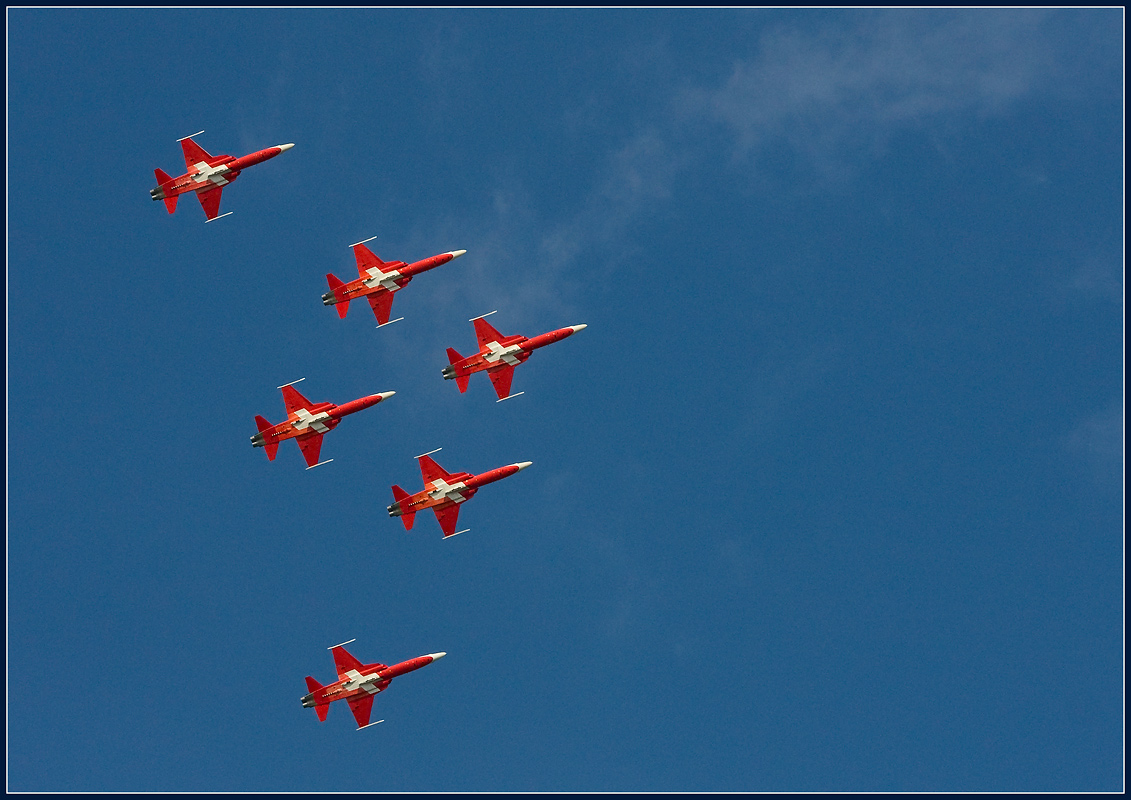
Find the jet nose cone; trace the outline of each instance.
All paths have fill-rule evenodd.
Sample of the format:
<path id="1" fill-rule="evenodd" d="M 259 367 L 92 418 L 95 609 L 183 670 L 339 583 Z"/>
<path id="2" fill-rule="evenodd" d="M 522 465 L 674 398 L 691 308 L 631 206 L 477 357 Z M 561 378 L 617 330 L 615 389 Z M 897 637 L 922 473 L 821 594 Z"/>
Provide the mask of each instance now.
<path id="1" fill-rule="evenodd" d="M 288 143 L 286 144 L 282 144 L 277 146 L 280 151 L 286 151 L 294 147 L 294 143 Z"/>
<path id="2" fill-rule="evenodd" d="M 580 331 L 586 328 L 588 324 L 582 324 L 570 326 L 575 333 Z"/>
<path id="3" fill-rule="evenodd" d="M 440 652 L 431 654 L 430 655 L 433 661 L 440 660 L 438 659 L 442 658 L 448 654 L 445 652 Z"/>
<path id="4" fill-rule="evenodd" d="M 387 399 L 397 393 L 394 391 L 389 391 L 387 392 L 382 392 L 377 395 L 383 400 Z"/>
<path id="5" fill-rule="evenodd" d="M 463 255 L 468 251 L 464 250 L 458 250 L 456 251 L 451 251 L 451 256 L 452 254 L 453 259 L 457 258 Z"/>
<path id="6" fill-rule="evenodd" d="M 526 468 L 532 465 L 533 462 L 529 461 L 524 462 L 519 462 L 514 465 L 517 466 L 519 471 L 521 471 Z"/>

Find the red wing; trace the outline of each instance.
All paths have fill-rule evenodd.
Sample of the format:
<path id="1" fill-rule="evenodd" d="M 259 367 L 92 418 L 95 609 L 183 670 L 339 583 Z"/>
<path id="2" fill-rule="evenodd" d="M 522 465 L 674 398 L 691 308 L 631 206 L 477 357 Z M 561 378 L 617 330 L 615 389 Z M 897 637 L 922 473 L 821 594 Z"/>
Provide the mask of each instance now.
<path id="1" fill-rule="evenodd" d="M 361 696 L 347 699 L 348 704 L 357 722 L 359 728 L 364 727 L 369 724 L 373 704 L 375 695 L 371 694 L 366 694 Z"/>
<path id="2" fill-rule="evenodd" d="M 455 533 L 460 506 L 457 504 L 445 508 L 433 507 L 437 520 L 444 534 L 445 538 Z"/>
<path id="3" fill-rule="evenodd" d="M 307 437 L 298 437 L 296 440 L 309 467 L 316 465 L 318 461 L 323 438 L 323 434 L 317 434 Z"/>
<path id="4" fill-rule="evenodd" d="M 313 404 L 298 392 L 293 386 L 287 385 L 282 388 L 283 397 L 288 414 L 292 414 L 299 409 L 309 409 Z"/>
<path id="5" fill-rule="evenodd" d="M 508 366 L 502 369 L 488 372 L 488 375 L 500 400 L 509 396 L 514 370 L 514 366 Z"/>
<path id="6" fill-rule="evenodd" d="M 360 277 L 366 278 L 370 277 L 368 270 L 373 268 L 377 268 L 382 272 L 387 272 L 385 262 L 381 261 L 378 256 L 362 244 L 357 244 L 352 247 L 354 252 Z"/>
<path id="7" fill-rule="evenodd" d="M 331 649 L 338 677 L 340 679 L 346 676 L 347 671 L 352 670 L 360 671 L 363 666 L 357 659 L 350 654 L 342 646 L 338 646 Z"/>
<path id="8" fill-rule="evenodd" d="M 452 477 L 451 474 L 438 465 L 433 459 L 426 455 L 418 457 L 424 483 L 427 484 L 439 478 L 447 479 Z"/>
<path id="9" fill-rule="evenodd" d="M 212 156 L 188 137 L 180 141 L 182 147 L 187 168 L 191 171 L 195 165 L 202 161 L 211 164 Z"/>
<path id="10" fill-rule="evenodd" d="M 197 197 L 205 213 L 208 220 L 212 220 L 218 216 L 222 190 L 218 187 L 206 191 L 197 193 Z"/>
<path id="11" fill-rule="evenodd" d="M 501 334 L 482 318 L 473 320 L 474 326 L 479 346 L 481 351 L 489 342 L 498 342 L 505 338 Z"/>
<path id="12" fill-rule="evenodd" d="M 383 325 L 388 323 L 391 313 L 391 307 L 394 297 L 394 293 L 389 291 L 383 291 L 378 293 L 367 295 L 367 299 L 372 308 L 379 325 Z"/>

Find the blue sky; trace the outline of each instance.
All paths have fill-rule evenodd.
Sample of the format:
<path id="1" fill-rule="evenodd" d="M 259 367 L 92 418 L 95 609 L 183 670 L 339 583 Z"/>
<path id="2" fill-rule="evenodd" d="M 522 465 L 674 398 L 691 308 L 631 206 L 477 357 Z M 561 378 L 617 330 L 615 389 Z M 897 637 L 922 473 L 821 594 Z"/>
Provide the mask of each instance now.
<path id="1" fill-rule="evenodd" d="M 1122 789 L 1123 10 L 8 10 L 8 300 L 7 777 L 14 791 L 1111 790 Z M 391 484 L 420 488 L 414 455 L 439 447 L 443 467 L 474 472 L 529 459 L 534 467 L 482 491 L 460 514 L 470 532 L 445 542 L 432 518 L 407 532 L 386 514 Z M 341 320 L 320 302 L 326 272 L 351 274 L 350 244 L 368 237 L 379 256 L 409 261 L 460 248 L 467 256 L 415 279 L 393 306 L 404 321 L 378 331 L 363 305 Z M 374 709 L 385 724 L 359 732 L 340 702 L 322 725 L 299 702 L 306 676 L 333 678 L 329 646 L 349 638 L 360 660 L 390 663 L 443 649 L 447 659 L 396 680 Z M 440 376 L 445 348 L 472 349 L 471 317 L 497 309 L 495 328 L 529 335 L 584 322 L 586 331 L 535 354 L 514 376 L 521 397 L 499 405 L 483 375 L 462 395 Z M 203 129 L 202 147 L 235 156 L 288 141 L 296 148 L 248 171 L 223 196 L 227 217 L 209 225 L 191 197 L 171 216 L 148 198 L 155 168 L 183 172 L 178 138 Z M 306 473 L 296 446 L 284 442 L 274 463 L 248 444 L 256 416 L 283 417 L 279 385 L 302 377 L 308 398 L 339 402 L 394 389 L 391 400 L 347 419 L 323 442 L 328 465 Z"/>

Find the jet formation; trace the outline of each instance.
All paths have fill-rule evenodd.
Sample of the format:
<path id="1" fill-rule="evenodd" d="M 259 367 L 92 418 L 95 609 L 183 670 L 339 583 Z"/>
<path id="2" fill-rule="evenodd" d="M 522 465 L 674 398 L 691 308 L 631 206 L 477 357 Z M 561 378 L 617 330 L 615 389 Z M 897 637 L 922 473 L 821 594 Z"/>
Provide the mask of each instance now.
<path id="1" fill-rule="evenodd" d="M 417 512 L 432 509 L 445 539 L 471 529 L 456 530 L 460 505 L 473 497 L 484 486 L 510 476 L 532 465 L 532 461 L 517 462 L 476 475 L 467 472 L 449 473 L 430 457 L 436 450 L 417 456 L 425 487 L 412 495 L 396 485 L 391 486 L 394 502 L 387 509 L 390 517 L 400 517 L 406 530 L 412 529 Z M 151 199 L 163 201 L 170 215 L 175 212 L 180 195 L 192 192 L 200 202 L 208 223 L 233 212 L 219 213 L 223 188 L 238 178 L 243 170 L 272 158 L 294 147 L 293 143 L 277 145 L 238 158 L 228 155 L 212 156 L 193 140 L 204 131 L 180 139 L 187 172 L 175 178 L 155 168 L 157 186 L 150 191 Z M 331 647 L 338 679 L 325 687 L 309 675 L 306 679 L 308 693 L 300 699 L 304 708 L 314 708 L 319 721 L 325 721 L 331 702 L 345 699 L 360 730 L 385 720 L 370 721 L 375 696 L 386 689 L 394 678 L 421 668 L 447 655 L 441 651 L 388 666 L 380 663 L 363 664 L 344 649 L 352 640 Z M 390 320 L 393 296 L 417 275 L 443 265 L 465 254 L 466 250 L 449 251 L 414 262 L 383 261 L 365 245 L 377 236 L 351 245 L 360 277 L 347 283 L 327 272 L 329 291 L 321 296 L 325 306 L 335 306 L 340 318 L 346 317 L 350 301 L 363 298 L 369 303 L 379 328 L 404 318 Z M 344 417 L 374 405 L 396 394 L 390 391 L 367 396 L 339 405 L 329 402 L 312 403 L 293 386 L 303 379 L 281 386 L 288 419 L 274 425 L 260 415 L 254 418 L 259 431 L 251 437 L 252 447 L 263 447 L 270 462 L 275 459 L 280 441 L 295 439 L 309 470 L 333 460 L 319 461 L 323 435 L 336 427 Z M 446 349 L 450 364 L 442 369 L 444 379 L 454 379 L 461 394 L 466 392 L 471 374 L 486 371 L 500 402 L 524 393 L 510 394 L 514 368 L 526 361 L 535 350 L 558 341 L 588 327 L 583 324 L 558 329 L 530 338 L 520 335 L 504 336 L 483 319 L 496 311 L 472 319 L 479 347 L 478 353 L 465 358 L 452 348 Z"/>
<path id="2" fill-rule="evenodd" d="M 253 447 L 264 447 L 269 460 L 274 461 L 280 441 L 295 438 L 309 469 L 328 463 L 334 459 L 318 462 L 323 435 L 337 426 L 343 417 L 372 406 L 394 395 L 393 391 L 371 395 L 339 405 L 329 402 L 311 403 L 292 386 L 303 378 L 280 387 L 288 414 L 288 419 L 274 426 L 262 416 L 254 417 L 260 432 L 250 437 Z"/>
<path id="3" fill-rule="evenodd" d="M 393 678 L 424 667 L 445 656 L 445 651 L 421 656 L 390 666 L 378 663 L 364 664 L 346 651 L 344 645 L 356 641 L 352 639 L 341 644 L 328 648 L 333 654 L 338 680 L 324 687 L 310 675 L 305 678 L 309 693 L 301 698 L 303 708 L 314 708 L 320 722 L 326 720 L 330 703 L 345 698 L 357 722 L 358 730 L 384 721 L 370 722 L 375 696 L 386 689 Z"/>
<path id="4" fill-rule="evenodd" d="M 482 486 L 504 479 L 530 466 L 532 462 L 521 462 L 494 469 L 478 475 L 462 472 L 453 474 L 446 471 L 429 456 L 440 449 L 417 457 L 421 468 L 424 490 L 411 495 L 395 484 L 391 487 L 395 502 L 387 508 L 390 517 L 400 516 L 406 530 L 411 530 L 416 512 L 431 508 L 446 538 L 471 530 L 456 531 L 460 504 L 472 498 Z"/>
<path id="5" fill-rule="evenodd" d="M 528 359 L 534 350 L 556 342 L 586 328 L 585 323 L 551 331 L 532 338 L 520 335 L 504 336 L 483 319 L 497 312 L 493 311 L 470 320 L 474 326 L 479 348 L 479 353 L 465 358 L 452 348 L 446 348 L 450 364 L 442 369 L 444 379 L 454 379 L 460 392 L 465 392 L 471 375 L 485 370 L 498 396 L 497 403 L 525 393 L 510 394 L 514 368 Z"/>
<path id="6" fill-rule="evenodd" d="M 391 308 L 395 292 L 407 285 L 415 275 L 433 269 L 465 254 L 466 250 L 451 251 L 408 264 L 402 261 L 384 262 L 364 244 L 378 237 L 373 237 L 349 246 L 353 249 L 360 277 L 350 282 L 343 282 L 330 272 L 326 276 L 330 291 L 322 295 L 324 306 L 336 305 L 340 318 L 345 318 L 351 300 L 365 297 L 369 303 L 380 327 L 390 324 Z M 391 321 L 401 321 L 402 317 Z"/>
<path id="7" fill-rule="evenodd" d="M 208 222 L 231 213 L 220 215 L 219 209 L 223 187 L 236 180 L 244 169 L 272 158 L 292 148 L 295 144 L 289 143 L 270 147 L 239 158 L 228 155 L 211 156 L 191 138 L 205 131 L 178 140 L 181 144 L 186 164 L 187 171 L 176 178 L 171 177 L 160 169 L 154 169 L 158 185 L 150 191 L 153 201 L 163 200 L 170 214 L 174 213 L 180 194 L 194 191 L 204 211 Z"/>

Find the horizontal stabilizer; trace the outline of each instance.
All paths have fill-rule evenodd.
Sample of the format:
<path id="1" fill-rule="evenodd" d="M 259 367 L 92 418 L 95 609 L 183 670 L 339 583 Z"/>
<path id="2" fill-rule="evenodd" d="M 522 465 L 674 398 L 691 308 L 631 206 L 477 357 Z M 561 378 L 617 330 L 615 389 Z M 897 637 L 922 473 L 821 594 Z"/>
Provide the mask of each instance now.
<path id="1" fill-rule="evenodd" d="M 169 193 L 173 191 L 172 186 L 175 180 L 161 169 L 155 169 L 154 171 L 158 186 L 161 191 L 155 194 L 156 197 L 162 197 L 169 213 L 173 214 L 175 211 L 179 195 Z"/>
<path id="2" fill-rule="evenodd" d="M 397 485 L 393 485 L 391 488 L 394 498 L 394 503 L 398 504 L 411 497 L 407 492 Z M 401 519 L 406 530 L 411 530 L 414 522 L 415 512 L 401 513 Z"/>
<path id="3" fill-rule="evenodd" d="M 458 389 L 463 394 L 466 390 L 469 383 L 470 373 L 460 375 L 456 374 L 455 378 Z M 465 359 L 453 348 L 449 347 L 447 353 L 451 367 L 454 367 Z"/>
<path id="4" fill-rule="evenodd" d="M 345 285 L 342 281 L 332 274 L 327 274 L 326 277 L 330 290 L 339 301 L 337 304 L 337 310 L 340 318 L 345 318 L 349 307 L 349 301 L 342 299 L 344 295 L 343 289 Z"/>
<path id="5" fill-rule="evenodd" d="M 307 676 L 305 680 L 310 694 L 314 694 L 325 688 L 320 683 L 311 676 Z M 320 721 L 325 721 L 328 713 L 329 703 L 316 703 L 314 707 L 317 715 Z"/>
<path id="6" fill-rule="evenodd" d="M 279 441 L 267 441 L 267 433 L 274 430 L 274 426 L 263 417 L 257 414 L 255 420 L 259 431 L 264 434 L 264 449 L 270 462 L 275 459 L 279 444 Z"/>

